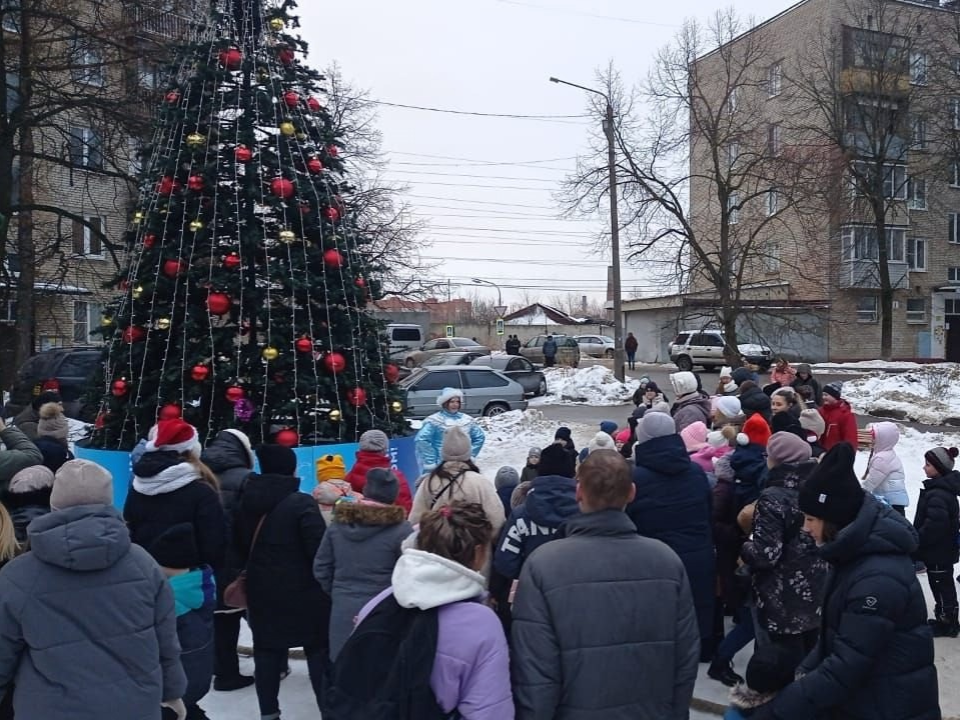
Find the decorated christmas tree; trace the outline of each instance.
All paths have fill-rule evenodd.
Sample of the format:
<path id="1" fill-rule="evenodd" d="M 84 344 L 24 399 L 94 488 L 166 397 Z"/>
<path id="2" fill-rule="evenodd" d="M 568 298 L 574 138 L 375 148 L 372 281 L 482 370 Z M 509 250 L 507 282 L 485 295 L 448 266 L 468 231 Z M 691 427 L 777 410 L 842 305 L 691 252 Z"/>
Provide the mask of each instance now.
<path id="1" fill-rule="evenodd" d="M 349 140 L 339 137 L 325 108 L 321 76 L 302 64 L 307 45 L 294 32 L 294 0 L 267 7 L 262 0 L 211 0 L 211 16 L 180 55 L 162 100 L 153 141 L 145 150 L 143 175 L 128 234 L 129 266 L 117 279 L 120 295 L 104 317 L 105 353 L 103 398 L 92 439 L 94 447 L 130 449 L 159 418 L 181 416 L 197 426 L 204 442 L 224 428 L 240 428 L 254 440 L 292 445 L 355 441 L 363 431 L 376 427 L 395 435 L 404 432 L 398 368 L 389 362 L 378 322 L 365 309 L 379 295 L 378 268 L 365 250 L 367 239 L 351 220 L 350 191 L 341 154 Z"/>

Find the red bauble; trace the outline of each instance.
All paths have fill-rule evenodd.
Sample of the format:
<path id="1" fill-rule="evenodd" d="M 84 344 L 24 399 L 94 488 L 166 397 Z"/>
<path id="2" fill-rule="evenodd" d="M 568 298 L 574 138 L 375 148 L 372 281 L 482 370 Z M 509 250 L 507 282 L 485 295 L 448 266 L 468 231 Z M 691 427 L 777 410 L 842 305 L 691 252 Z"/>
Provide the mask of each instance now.
<path id="1" fill-rule="evenodd" d="M 276 434 L 275 439 L 276 444 L 289 448 L 295 447 L 299 441 L 299 435 L 295 430 L 288 428 L 281 430 Z"/>
<path id="2" fill-rule="evenodd" d="M 238 70 L 241 66 L 243 57 L 241 51 L 236 48 L 230 48 L 220 52 L 218 57 L 221 65 L 229 70 Z"/>
<path id="3" fill-rule="evenodd" d="M 307 337 L 302 337 L 295 341 L 295 347 L 298 352 L 305 353 L 311 352 L 313 349 L 313 342 L 311 338 Z"/>
<path id="4" fill-rule="evenodd" d="M 165 275 L 170 278 L 176 278 L 185 268 L 184 264 L 179 259 L 169 259 L 164 262 L 162 270 Z"/>
<path id="5" fill-rule="evenodd" d="M 121 397 L 127 393 L 129 389 L 128 384 L 124 379 L 118 379 L 113 382 L 111 386 L 111 391 L 113 395 L 117 397 Z"/>
<path id="6" fill-rule="evenodd" d="M 310 97 L 307 101 L 307 106 L 310 111 L 314 112 L 318 112 L 322 109 L 322 105 L 319 99 L 315 97 Z"/>
<path id="7" fill-rule="evenodd" d="M 337 208 L 333 207 L 328 207 L 324 213 L 328 220 L 332 222 L 337 222 L 340 218 L 340 212 Z"/>
<path id="8" fill-rule="evenodd" d="M 365 288 L 366 287 L 366 283 L 364 279 L 362 278 L 357 278 L 354 283 L 357 287 L 361 288 Z"/>
<path id="9" fill-rule="evenodd" d="M 343 263 L 343 256 L 337 249 L 330 249 L 325 251 L 323 256 L 324 262 L 328 267 L 335 268 L 340 268 Z"/>
<path id="10" fill-rule="evenodd" d="M 295 108 L 298 106 L 300 98 L 298 94 L 292 91 L 287 91 L 283 96 L 283 100 L 286 106 L 290 108 Z"/>
<path id="11" fill-rule="evenodd" d="M 191 370 L 191 378 L 197 382 L 203 382 L 209 377 L 210 369 L 208 366 L 201 364 L 197 364 Z"/>
<path id="12" fill-rule="evenodd" d="M 97 415 L 95 421 L 94 426 L 96 430 L 102 429 L 105 425 L 106 421 L 110 414 L 106 412 L 102 412 Z"/>
<path id="13" fill-rule="evenodd" d="M 224 267 L 229 270 L 234 270 L 240 267 L 241 263 L 241 258 L 235 253 L 231 253 L 224 258 L 223 263 Z"/>
<path id="14" fill-rule="evenodd" d="M 175 91 L 171 91 L 166 94 L 165 99 L 167 103 L 172 104 L 176 104 L 180 101 L 180 96 L 179 92 Z"/>
<path id="15" fill-rule="evenodd" d="M 323 169 L 323 165 L 321 161 L 317 158 L 311 158 L 307 163 L 307 168 L 311 173 L 315 174 L 319 174 Z"/>
<path id="16" fill-rule="evenodd" d="M 165 405 L 160 409 L 159 416 L 159 420 L 171 420 L 180 418 L 182 413 L 180 405 L 177 403 L 170 403 Z"/>
<path id="17" fill-rule="evenodd" d="M 122 341 L 130 344 L 144 340 L 146 336 L 146 332 L 144 328 L 132 325 L 124 329 L 122 336 Z"/>
<path id="18" fill-rule="evenodd" d="M 278 52 L 278 57 L 282 64 L 289 66 L 293 63 L 295 59 L 295 55 L 294 51 L 288 48 L 283 48 Z"/>
<path id="19" fill-rule="evenodd" d="M 347 392 L 347 398 L 350 403 L 356 407 L 361 407 L 367 403 L 367 395 L 365 390 L 361 388 L 353 388 Z"/>
<path id="20" fill-rule="evenodd" d="M 155 234 L 149 233 L 151 234 L 146 234 L 143 238 L 143 242 L 144 248 L 148 249 L 153 248 L 155 244 L 157 239 Z"/>
<path id="21" fill-rule="evenodd" d="M 187 185 L 190 190 L 195 191 L 200 191 L 204 189 L 205 183 L 203 175 L 191 175 L 188 179 Z"/>
<path id="22" fill-rule="evenodd" d="M 293 197 L 296 191 L 295 184 L 290 180 L 283 178 L 276 178 L 271 183 L 271 192 L 276 196 L 285 199 L 289 199 Z"/>
<path id="23" fill-rule="evenodd" d="M 324 357 L 323 362 L 325 368 L 329 371 L 334 373 L 338 373 L 344 370 L 347 364 L 346 358 L 342 354 L 335 352 L 330 352 Z"/>
<path id="24" fill-rule="evenodd" d="M 235 153 L 235 157 L 238 162 L 242 162 L 244 163 L 249 162 L 252 158 L 252 152 L 247 146 L 241 145 L 236 148 Z"/>
<path id="25" fill-rule="evenodd" d="M 157 189 L 158 194 L 166 196 L 170 196 L 175 192 L 179 191 L 180 187 L 180 183 L 176 179 L 171 176 L 165 176 L 158 182 Z"/>
<path id="26" fill-rule="evenodd" d="M 326 150 L 327 154 L 331 157 L 337 157 L 339 153 L 339 147 L 333 144 L 326 145 Z"/>
<path id="27" fill-rule="evenodd" d="M 228 294 L 221 293 L 209 293 L 207 303 L 208 308 L 211 313 L 219 316 L 228 313 L 232 305 L 232 301 Z"/>
<path id="28" fill-rule="evenodd" d="M 229 402 L 234 403 L 245 397 L 245 391 L 240 386 L 229 386 L 225 392 L 225 397 Z"/>
<path id="29" fill-rule="evenodd" d="M 384 376 L 387 381 L 391 383 L 396 383 L 400 377 L 400 368 L 396 365 L 391 363 L 384 366 Z"/>

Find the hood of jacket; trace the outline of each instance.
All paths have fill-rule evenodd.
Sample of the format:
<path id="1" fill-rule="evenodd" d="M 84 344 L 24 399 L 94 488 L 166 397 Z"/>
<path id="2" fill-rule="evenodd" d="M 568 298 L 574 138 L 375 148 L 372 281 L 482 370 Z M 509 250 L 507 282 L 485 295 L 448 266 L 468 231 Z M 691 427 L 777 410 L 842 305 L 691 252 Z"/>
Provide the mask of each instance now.
<path id="1" fill-rule="evenodd" d="M 195 480 L 199 479 L 199 473 L 193 465 L 185 461 L 179 453 L 172 451 L 157 451 L 145 453 L 136 463 L 133 467 L 134 477 L 132 485 L 135 490 L 144 495 L 152 496 L 172 492 L 185 486 Z"/>
<path id="2" fill-rule="evenodd" d="M 683 396 L 678 397 L 673 406 L 674 413 L 681 408 L 687 406 L 696 405 L 703 409 L 708 417 L 712 414 L 713 406 L 712 399 L 701 391 L 696 391 Z"/>
<path id="3" fill-rule="evenodd" d="M 799 463 L 785 463 L 768 470 L 767 479 L 765 485 L 767 487 L 780 487 L 797 491 L 802 483 L 818 464 L 815 460 L 809 460 Z"/>
<path id="4" fill-rule="evenodd" d="M 376 468 L 390 468 L 392 464 L 390 456 L 378 452 L 365 450 L 359 450 L 356 454 L 355 462 L 349 473 L 362 472 L 365 477 L 366 470 Z"/>
<path id="5" fill-rule="evenodd" d="M 191 570 L 186 573 L 169 577 L 168 580 L 174 595 L 176 615 L 180 616 L 188 612 L 206 607 L 213 608 L 216 601 L 216 589 L 212 571 L 209 567 L 205 566 Z"/>
<path id="6" fill-rule="evenodd" d="M 739 398 L 741 402 L 741 406 L 745 411 L 758 412 L 762 413 L 771 411 L 771 402 L 770 397 L 765 394 L 761 388 L 757 387 L 751 387 L 741 393 Z"/>
<path id="7" fill-rule="evenodd" d="M 944 475 L 926 479 L 923 484 L 924 490 L 941 489 L 955 495 L 960 495 L 960 472 L 954 470 Z"/>
<path id="8" fill-rule="evenodd" d="M 218 474 L 234 468 L 243 468 L 252 470 L 253 466 L 251 455 L 242 442 L 235 434 L 225 430 L 220 432 L 217 436 L 202 452 L 201 459 L 214 473 Z"/>
<path id="9" fill-rule="evenodd" d="M 257 516 L 262 516 L 271 511 L 283 500 L 290 495 L 299 491 L 300 481 L 298 477 L 269 474 L 263 474 L 251 473 L 246 481 L 241 501 L 243 510 Z"/>
<path id="10" fill-rule="evenodd" d="M 851 562 L 862 556 L 878 554 L 911 554 L 918 548 L 919 540 L 917 532 L 909 522 L 890 507 L 869 493 L 865 493 L 863 503 L 854 521 L 842 529 L 834 540 L 820 547 L 820 555 L 831 564 L 842 565 Z"/>
<path id="11" fill-rule="evenodd" d="M 674 475 L 686 472 L 690 468 L 691 460 L 681 437 L 677 434 L 673 434 L 652 439 L 636 446 L 636 464 L 657 473 L 669 475 Z"/>
<path id="12" fill-rule="evenodd" d="M 99 571 L 113 566 L 129 552 L 131 544 L 129 532 L 119 511 L 108 505 L 83 505 L 49 513 L 33 520 L 27 530 L 31 551 L 42 562 L 72 571 L 82 572 Z"/>
<path id="13" fill-rule="evenodd" d="M 526 498 L 525 504 L 528 517 L 537 524 L 548 527 L 557 527 L 567 518 L 579 513 L 579 506 L 576 500 L 576 480 L 554 475 L 540 476 L 533 480 L 531 488 Z"/>
<path id="14" fill-rule="evenodd" d="M 338 527 L 343 536 L 352 541 L 357 542 L 377 534 L 385 528 L 398 525 L 406 521 L 406 511 L 402 507 L 394 505 L 385 505 L 369 501 L 341 502 L 336 505 L 333 512 L 332 520 Z"/>
<path id="15" fill-rule="evenodd" d="M 407 547 L 397 561 L 392 576 L 392 584 L 394 596 L 400 606 L 407 608 L 429 609 L 461 601 L 474 599 L 484 594 L 485 582 L 484 576 L 456 562 L 431 553 Z"/>
<path id="16" fill-rule="evenodd" d="M 334 506 L 341 498 L 348 497 L 356 498 L 357 496 L 350 483 L 345 480 L 331 480 L 321 482 L 313 489 L 312 494 L 313 498 L 321 505 L 326 506 Z"/>
<path id="17" fill-rule="evenodd" d="M 874 439 L 873 452 L 884 452 L 893 450 L 900 438 L 900 433 L 899 428 L 895 423 L 889 422 L 879 422 L 872 425 Z"/>

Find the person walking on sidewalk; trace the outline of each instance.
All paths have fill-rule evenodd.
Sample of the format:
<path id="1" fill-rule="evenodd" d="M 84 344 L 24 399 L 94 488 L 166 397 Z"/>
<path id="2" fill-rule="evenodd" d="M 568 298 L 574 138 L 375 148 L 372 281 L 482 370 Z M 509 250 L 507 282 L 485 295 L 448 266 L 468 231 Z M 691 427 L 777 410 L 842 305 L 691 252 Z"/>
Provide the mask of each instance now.
<path id="1" fill-rule="evenodd" d="M 934 619 L 930 621 L 935 636 L 956 638 L 960 632 L 960 623 L 958 619 L 958 601 L 953 568 L 960 558 L 957 541 L 960 530 L 960 474 L 953 468 L 959 450 L 952 448 L 936 447 L 924 454 L 924 471 L 927 477 L 921 490 L 914 521 L 919 538 L 919 546 L 915 558 L 926 565 L 928 582 L 935 602 Z"/>
<path id="2" fill-rule="evenodd" d="M 553 367 L 555 364 L 556 356 L 558 349 L 558 344 L 551 334 L 550 336 L 549 334 L 542 347 L 545 361 L 544 363 L 545 367 Z"/>
<path id="3" fill-rule="evenodd" d="M 639 344 L 637 339 L 632 332 L 629 332 L 627 337 L 624 342 L 624 349 L 629 370 L 635 370 L 635 359 Z"/>

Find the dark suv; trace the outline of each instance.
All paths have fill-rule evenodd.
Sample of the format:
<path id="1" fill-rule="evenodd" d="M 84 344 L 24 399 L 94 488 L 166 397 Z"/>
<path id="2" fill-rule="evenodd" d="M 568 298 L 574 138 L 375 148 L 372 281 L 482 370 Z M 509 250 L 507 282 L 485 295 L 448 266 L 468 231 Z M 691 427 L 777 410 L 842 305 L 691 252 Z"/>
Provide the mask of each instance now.
<path id="1" fill-rule="evenodd" d="M 28 405 L 44 390 L 58 390 L 62 398 L 65 414 L 71 418 L 91 421 L 93 411 L 84 408 L 84 398 L 101 363 L 102 349 L 97 347 L 70 347 L 47 350 L 32 357 L 22 365 L 10 390 L 9 398 L 3 409 L 5 417 L 14 417 Z"/>

